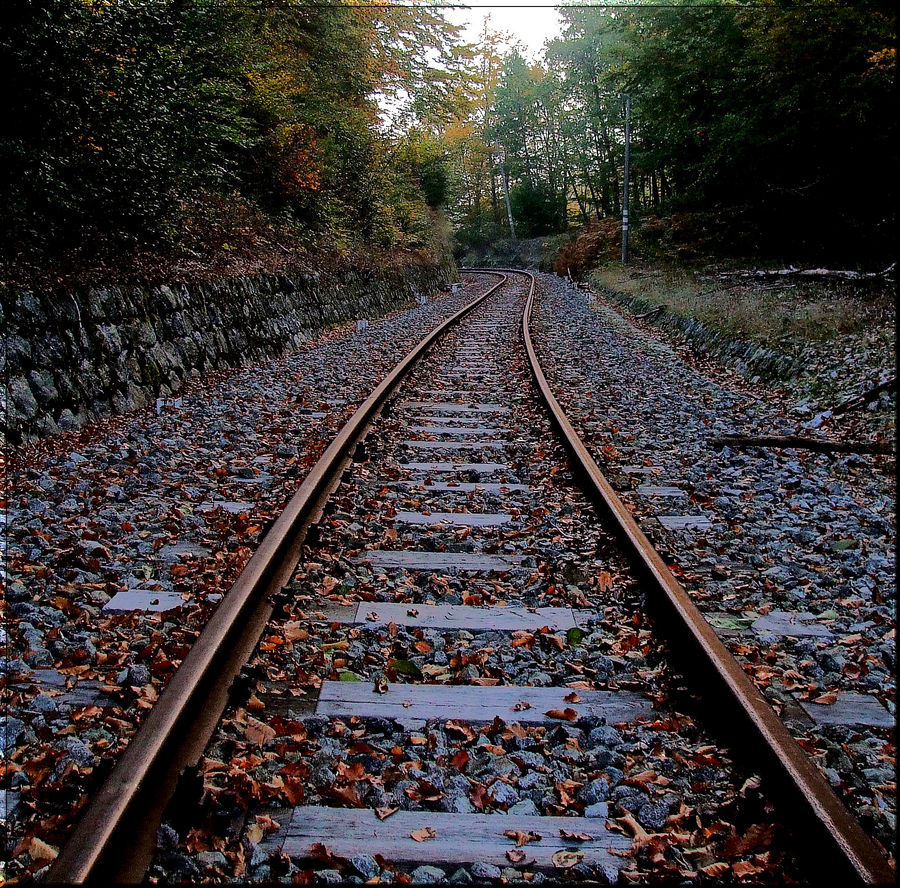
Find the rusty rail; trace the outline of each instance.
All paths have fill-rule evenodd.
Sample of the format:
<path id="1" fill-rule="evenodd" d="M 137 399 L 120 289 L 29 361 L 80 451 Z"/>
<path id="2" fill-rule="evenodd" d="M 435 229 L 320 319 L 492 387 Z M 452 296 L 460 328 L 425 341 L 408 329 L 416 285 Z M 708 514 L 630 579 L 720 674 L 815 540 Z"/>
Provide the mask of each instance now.
<path id="1" fill-rule="evenodd" d="M 183 770 L 197 764 L 226 706 L 231 681 L 251 655 L 273 609 L 268 599 L 288 581 L 298 560 L 305 532 L 337 484 L 357 442 L 363 439 L 374 418 L 410 370 L 442 335 L 506 282 L 506 274 L 489 270 L 501 280 L 433 330 L 392 370 L 351 417 L 318 460 L 224 598 L 111 773 L 87 807 L 75 829 L 48 872 L 46 881 L 52 884 L 99 882 L 108 884 L 140 882 L 153 854 L 156 830 Z"/>
<path id="2" fill-rule="evenodd" d="M 885 853 L 864 831 L 858 820 L 850 813 L 697 608 L 601 472 L 555 398 L 540 365 L 530 334 L 536 279 L 530 272 L 502 269 L 506 273 L 526 274 L 531 283 L 522 323 L 522 334 L 535 382 L 579 476 L 599 511 L 611 518 L 621 542 L 648 583 L 648 598 L 664 612 L 666 619 L 658 621 L 658 628 L 671 636 L 673 653 L 680 653 L 688 668 L 701 672 L 705 687 L 719 691 L 715 702 L 728 710 L 719 710 L 719 717 L 735 744 L 755 758 L 754 767 L 762 765 L 771 791 L 799 819 L 791 822 L 792 829 L 810 839 L 808 859 L 839 884 L 842 878 L 869 884 L 895 884 L 895 874 Z"/>

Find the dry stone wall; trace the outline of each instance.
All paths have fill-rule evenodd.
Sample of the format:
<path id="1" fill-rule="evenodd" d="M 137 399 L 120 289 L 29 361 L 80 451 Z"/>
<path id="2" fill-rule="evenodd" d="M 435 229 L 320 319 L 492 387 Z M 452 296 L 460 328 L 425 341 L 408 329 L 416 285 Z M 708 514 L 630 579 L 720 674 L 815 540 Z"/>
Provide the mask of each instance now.
<path id="1" fill-rule="evenodd" d="M 204 283 L 98 288 L 52 294 L 3 288 L 0 292 L 0 322 L 4 330 L 4 348 L 0 357 L 5 403 L 3 433 L 10 444 L 29 442 L 58 431 L 75 431 L 91 419 L 142 408 L 157 398 L 173 396 L 189 380 L 211 370 L 237 366 L 271 358 L 296 349 L 326 327 L 355 318 L 373 318 L 435 294 L 457 276 L 452 262 L 408 266 L 376 274 L 360 272 L 252 276 Z"/>

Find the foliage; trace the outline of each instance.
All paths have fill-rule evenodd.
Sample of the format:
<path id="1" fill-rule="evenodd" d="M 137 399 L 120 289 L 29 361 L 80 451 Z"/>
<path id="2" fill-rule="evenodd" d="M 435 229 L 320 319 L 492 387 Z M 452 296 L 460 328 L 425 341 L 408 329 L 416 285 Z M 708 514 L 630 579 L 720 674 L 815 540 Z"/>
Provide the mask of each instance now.
<path id="1" fill-rule="evenodd" d="M 793 260 L 804 256 L 820 261 L 880 262 L 893 251 L 896 149 L 896 121 L 891 94 L 896 56 L 895 22 L 888 6 L 876 0 L 850 4 L 834 0 L 809 5 L 773 0 L 752 4 L 676 0 L 669 4 L 633 2 L 596 9 L 572 2 L 562 7 L 563 35 L 547 44 L 543 63 L 530 65 L 516 50 L 497 53 L 497 40 L 486 33 L 476 54 L 495 50 L 494 80 L 470 79 L 480 98 L 463 107 L 445 137 L 455 145 L 464 131 L 468 151 L 460 159 L 455 202 L 447 210 L 457 222 L 464 247 L 502 232 L 502 170 L 483 155 L 501 156 L 510 179 L 518 235 L 562 230 L 572 223 L 620 217 L 624 154 L 623 95 L 632 98 L 631 210 L 638 223 L 644 214 L 663 215 L 678 221 L 672 239 L 678 250 L 689 250 L 681 234 L 694 227 L 707 245 Z M 493 197 L 488 211 L 484 206 L 485 193 Z"/>
<path id="2" fill-rule="evenodd" d="M 5 254 L 37 245 L 51 252 L 85 246 L 96 239 L 177 247 L 198 197 L 206 194 L 258 205 L 281 224 L 291 226 L 305 243 L 347 249 L 368 244 L 381 247 L 426 248 L 432 244 L 435 218 L 430 210 L 445 201 L 447 188 L 442 149 L 386 130 L 382 107 L 393 98 L 438 84 L 457 45 L 455 29 L 430 8 L 365 6 L 350 0 L 333 4 L 309 4 L 294 0 L 151 0 L 14 0 L 0 40 L 14 83 L 7 132 L 0 137 L 0 197 L 6 210 L 2 224 Z"/>

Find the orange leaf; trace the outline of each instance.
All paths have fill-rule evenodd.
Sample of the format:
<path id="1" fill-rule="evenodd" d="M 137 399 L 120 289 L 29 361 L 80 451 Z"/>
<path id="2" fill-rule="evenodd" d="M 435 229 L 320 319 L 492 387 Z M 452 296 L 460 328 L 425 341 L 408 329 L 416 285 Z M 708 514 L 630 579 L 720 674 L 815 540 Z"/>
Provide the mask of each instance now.
<path id="1" fill-rule="evenodd" d="M 517 847 L 524 845 L 530 842 L 541 841 L 541 836 L 533 831 L 511 830 L 505 830 L 503 835 L 515 841 Z"/>
<path id="2" fill-rule="evenodd" d="M 544 713 L 551 718 L 569 721 L 574 721 L 577 719 L 578 715 L 577 711 L 567 706 L 565 709 L 561 710 L 556 709 L 547 711 Z"/>
<path id="3" fill-rule="evenodd" d="M 245 738 L 252 743 L 262 745 L 271 740 L 276 736 L 276 731 L 264 723 L 254 718 L 248 717 L 247 726 L 244 731 Z"/>

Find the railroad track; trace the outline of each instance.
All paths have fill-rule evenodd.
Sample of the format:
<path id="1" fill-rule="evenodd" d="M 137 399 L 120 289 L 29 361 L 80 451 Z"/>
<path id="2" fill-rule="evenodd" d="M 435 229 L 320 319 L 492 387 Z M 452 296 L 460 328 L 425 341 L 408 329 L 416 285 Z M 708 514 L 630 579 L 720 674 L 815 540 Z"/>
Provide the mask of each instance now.
<path id="1" fill-rule="evenodd" d="M 565 869 L 572 876 L 649 880 L 701 872 L 710 877 L 804 878 L 820 869 L 869 884 L 893 880 L 890 867 L 716 637 L 626 511 L 571 428 L 547 385 L 528 332 L 535 280 L 526 272 L 483 272 L 499 280 L 427 338 L 381 383 L 325 452 L 217 611 L 51 868 L 49 881 L 137 881 L 147 872 L 165 879 L 230 874 L 262 880 L 317 870 L 326 878 L 439 880 L 461 868 L 476 880 Z"/>

